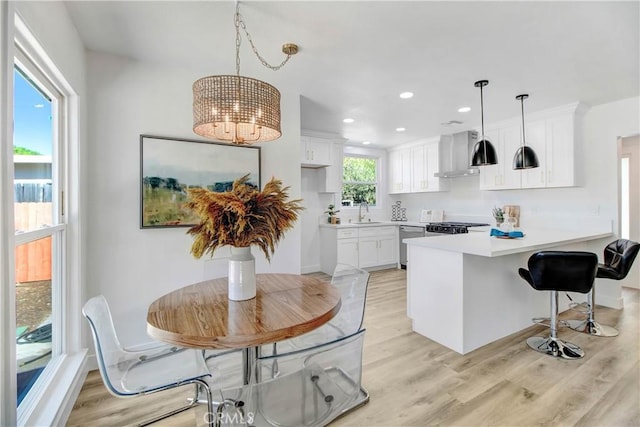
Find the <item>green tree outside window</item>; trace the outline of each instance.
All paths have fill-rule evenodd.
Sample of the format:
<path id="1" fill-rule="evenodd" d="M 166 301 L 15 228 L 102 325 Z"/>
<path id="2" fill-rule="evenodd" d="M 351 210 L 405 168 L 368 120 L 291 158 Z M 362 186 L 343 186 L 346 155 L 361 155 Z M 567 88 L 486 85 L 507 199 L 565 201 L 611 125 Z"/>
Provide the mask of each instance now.
<path id="1" fill-rule="evenodd" d="M 343 205 L 351 205 L 356 206 L 364 202 L 371 206 L 375 206 L 377 199 L 377 159 L 369 157 L 351 157 L 345 156 L 343 166 L 343 188 L 342 195 Z"/>

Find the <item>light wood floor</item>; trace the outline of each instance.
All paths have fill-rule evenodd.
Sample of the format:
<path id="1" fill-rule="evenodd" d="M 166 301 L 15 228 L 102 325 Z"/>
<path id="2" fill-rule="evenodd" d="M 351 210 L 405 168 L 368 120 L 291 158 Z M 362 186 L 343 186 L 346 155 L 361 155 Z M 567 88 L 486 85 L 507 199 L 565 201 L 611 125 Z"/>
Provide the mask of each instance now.
<path id="1" fill-rule="evenodd" d="M 401 269 L 373 272 L 370 280 L 365 319 L 366 332 L 363 368 L 363 384 L 372 396 L 369 404 L 335 421 L 331 426 L 425 426 L 430 425 L 453 426 L 640 426 L 640 319 L 639 312 L 640 292 L 624 289 L 624 311 L 598 307 L 596 318 L 604 324 L 615 326 L 620 330 L 620 336 L 613 338 L 592 337 L 566 329 L 560 329 L 560 337 L 581 346 L 587 354 L 582 360 L 559 360 L 530 350 L 525 343 L 527 337 L 546 333 L 545 327 L 535 326 L 462 356 L 411 331 L 411 322 L 406 316 L 405 272 Z M 185 390 L 131 399 L 118 399 L 108 394 L 95 370 L 89 374 L 68 422 L 69 426 L 108 426 L 131 425 L 166 409 L 180 406 L 188 394 Z M 193 409 L 155 425 L 162 426 L 196 426 L 196 415 Z M 318 273 L 313 276 L 329 279 L 326 275 Z M 568 313 L 568 317 L 577 318 L 577 313 Z"/>

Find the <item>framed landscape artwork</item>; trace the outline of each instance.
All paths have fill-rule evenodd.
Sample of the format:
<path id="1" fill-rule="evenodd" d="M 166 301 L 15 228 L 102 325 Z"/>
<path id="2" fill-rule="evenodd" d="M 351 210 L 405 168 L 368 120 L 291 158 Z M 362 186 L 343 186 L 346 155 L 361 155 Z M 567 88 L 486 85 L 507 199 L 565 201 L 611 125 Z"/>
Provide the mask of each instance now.
<path id="1" fill-rule="evenodd" d="M 260 148 L 253 146 L 240 146 L 221 143 L 147 135 L 140 135 L 141 161 L 141 228 L 184 227 L 195 225 L 198 221 L 196 216 L 183 206 L 187 199 L 187 188 L 200 187 L 219 192 L 230 190 L 234 180 L 249 174 L 249 183 L 260 189 Z"/>

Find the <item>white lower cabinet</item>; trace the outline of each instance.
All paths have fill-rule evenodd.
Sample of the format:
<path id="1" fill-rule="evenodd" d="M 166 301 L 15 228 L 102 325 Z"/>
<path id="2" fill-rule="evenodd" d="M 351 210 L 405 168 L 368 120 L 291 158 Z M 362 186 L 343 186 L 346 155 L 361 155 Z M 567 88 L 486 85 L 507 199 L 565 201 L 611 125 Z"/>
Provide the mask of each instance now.
<path id="1" fill-rule="evenodd" d="M 359 253 L 358 248 L 359 243 L 357 238 L 349 238 L 347 239 L 338 239 L 336 244 L 337 252 L 337 257 L 336 262 L 350 265 L 354 266 L 358 266 Z"/>
<path id="2" fill-rule="evenodd" d="M 374 269 L 378 267 L 397 265 L 398 253 L 398 232 L 397 227 L 392 225 L 388 226 L 376 226 L 356 227 L 350 228 L 320 227 L 321 245 L 321 271 L 327 274 L 332 274 L 337 263 L 347 264 L 360 268 Z"/>
<path id="3" fill-rule="evenodd" d="M 397 250 L 396 238 L 397 228 L 394 226 L 383 226 L 379 227 L 369 227 L 359 229 L 359 252 L 358 259 L 360 268 L 372 267 L 395 263 Z"/>

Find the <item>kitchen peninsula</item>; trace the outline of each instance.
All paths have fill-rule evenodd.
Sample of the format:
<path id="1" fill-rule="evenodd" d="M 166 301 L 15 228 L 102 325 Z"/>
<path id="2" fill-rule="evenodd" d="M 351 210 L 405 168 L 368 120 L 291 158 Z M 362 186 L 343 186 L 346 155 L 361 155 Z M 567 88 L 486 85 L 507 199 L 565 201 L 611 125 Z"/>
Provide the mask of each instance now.
<path id="1" fill-rule="evenodd" d="M 587 230 L 527 230 L 524 239 L 501 239 L 489 236 L 489 231 L 464 234 L 410 239 L 405 240 L 408 246 L 407 283 L 407 312 L 412 321 L 414 331 L 446 346 L 461 354 L 465 354 L 486 344 L 530 326 L 532 317 L 547 317 L 550 309 L 548 292 L 537 292 L 518 276 L 518 268 L 527 266 L 527 260 L 532 253 L 542 250 L 586 250 L 586 242 L 611 236 L 611 225 L 604 225 Z M 560 305 L 561 310 L 568 308 L 566 303 Z M 584 300 L 583 295 L 573 299 Z"/>

